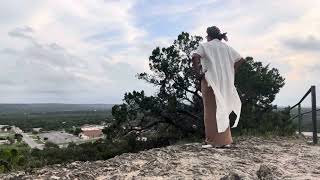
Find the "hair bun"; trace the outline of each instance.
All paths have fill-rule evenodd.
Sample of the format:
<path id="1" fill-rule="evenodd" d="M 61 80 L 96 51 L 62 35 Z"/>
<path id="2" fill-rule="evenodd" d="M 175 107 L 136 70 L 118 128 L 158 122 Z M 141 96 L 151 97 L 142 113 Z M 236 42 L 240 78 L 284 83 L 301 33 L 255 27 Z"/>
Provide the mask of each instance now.
<path id="1" fill-rule="evenodd" d="M 225 39 L 223 40 L 228 41 L 228 39 L 226 35 L 228 33 L 224 32 L 226 33 L 221 33 L 220 29 L 219 28 L 215 26 L 210 26 L 212 27 L 208 27 L 206 33 L 207 31 L 208 36 L 209 36 L 214 39 L 216 38 L 220 40 Z"/>
<path id="2" fill-rule="evenodd" d="M 225 40 L 226 41 L 228 41 L 227 35 L 226 37 L 227 32 L 226 32 L 221 34 L 221 38 Z"/>

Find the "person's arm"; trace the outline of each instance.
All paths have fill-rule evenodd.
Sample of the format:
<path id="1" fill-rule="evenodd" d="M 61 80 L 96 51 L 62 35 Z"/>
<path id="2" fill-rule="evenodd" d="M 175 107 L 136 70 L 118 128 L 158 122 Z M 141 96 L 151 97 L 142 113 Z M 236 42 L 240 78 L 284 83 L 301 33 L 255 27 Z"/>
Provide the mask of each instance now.
<path id="1" fill-rule="evenodd" d="M 232 60 L 234 65 L 234 69 L 235 73 L 236 73 L 242 63 L 243 64 L 245 62 L 245 58 L 244 60 L 243 57 L 235 50 L 230 46 L 229 47 L 229 51 L 231 60 Z"/>
<path id="2" fill-rule="evenodd" d="M 242 64 L 245 62 L 245 58 L 244 60 L 242 57 L 234 63 L 234 67 L 235 73 L 236 73 L 238 69 L 241 65 Z"/>
<path id="3" fill-rule="evenodd" d="M 203 78 L 204 74 L 202 71 L 202 67 L 200 62 L 201 56 L 199 54 L 195 53 L 192 56 L 192 64 L 194 72 L 198 80 L 201 80 Z"/>

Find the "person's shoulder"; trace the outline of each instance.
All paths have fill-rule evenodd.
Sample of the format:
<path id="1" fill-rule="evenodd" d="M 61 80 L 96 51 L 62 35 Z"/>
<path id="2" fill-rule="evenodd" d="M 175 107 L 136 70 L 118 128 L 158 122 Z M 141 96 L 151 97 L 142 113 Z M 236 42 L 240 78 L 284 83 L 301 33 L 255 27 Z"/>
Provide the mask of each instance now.
<path id="1" fill-rule="evenodd" d="M 204 42 L 200 43 L 199 46 L 201 46 L 205 48 L 206 47 L 211 48 L 209 47 L 213 48 L 212 47 L 214 48 L 219 47 L 223 47 L 228 48 L 229 46 L 229 45 L 221 41 L 215 40 L 210 40 L 212 41 Z"/>
<path id="2" fill-rule="evenodd" d="M 199 46 L 205 46 L 207 42 L 201 42 L 200 41 Z"/>
<path id="3" fill-rule="evenodd" d="M 230 46 L 226 43 L 220 40 L 219 41 L 217 40 L 213 42 L 216 44 L 222 46 L 228 47 Z"/>
<path id="4" fill-rule="evenodd" d="M 211 46 L 211 43 L 209 42 L 203 42 L 199 44 L 199 46 L 206 47 Z"/>
<path id="5" fill-rule="evenodd" d="M 220 41 L 216 43 L 219 43 L 217 45 L 226 49 L 232 49 L 232 47 L 225 42 Z"/>

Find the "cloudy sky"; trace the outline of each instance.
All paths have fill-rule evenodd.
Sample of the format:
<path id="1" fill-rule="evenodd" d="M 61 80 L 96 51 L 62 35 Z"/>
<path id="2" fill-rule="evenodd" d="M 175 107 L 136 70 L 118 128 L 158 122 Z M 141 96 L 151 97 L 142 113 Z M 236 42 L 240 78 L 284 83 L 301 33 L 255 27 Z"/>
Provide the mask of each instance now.
<path id="1" fill-rule="evenodd" d="M 0 103 L 120 103 L 125 92 L 145 89 L 149 94 L 153 92 L 152 87 L 137 79 L 134 74 L 148 70 L 148 58 L 154 47 L 170 45 L 180 32 L 187 31 L 194 35 L 204 36 L 206 27 L 216 25 L 223 31 L 228 33 L 229 40 L 228 44 L 234 47 L 243 56 L 252 56 L 257 60 L 277 68 L 286 79 L 286 85 L 277 96 L 275 104 L 282 105 L 293 105 L 312 84 L 318 86 L 318 97 L 320 101 L 320 1 L 316 0 L 279 0 L 275 1 L 265 0 L 197 0 L 173 0 L 169 1 L 153 0 L 33 0 L 26 1 L 16 0 L 1 0 L 0 5 Z"/>

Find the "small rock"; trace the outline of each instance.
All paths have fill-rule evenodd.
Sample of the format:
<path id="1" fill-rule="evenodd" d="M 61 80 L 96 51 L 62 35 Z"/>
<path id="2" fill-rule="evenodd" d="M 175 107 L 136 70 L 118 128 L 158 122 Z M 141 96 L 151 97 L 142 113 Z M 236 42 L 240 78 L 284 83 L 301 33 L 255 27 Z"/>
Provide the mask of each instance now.
<path id="1" fill-rule="evenodd" d="M 277 167 L 273 166 L 273 167 L 268 166 L 264 164 L 262 164 L 259 169 L 256 173 L 259 179 L 262 180 L 270 180 L 279 179 L 275 175 L 279 173 L 275 171 L 277 171 Z"/>
<path id="2" fill-rule="evenodd" d="M 58 180 L 61 178 L 59 177 L 54 175 L 50 177 L 51 179 Z"/>
<path id="3" fill-rule="evenodd" d="M 224 176 L 221 178 L 219 179 L 222 180 L 242 180 L 243 178 L 236 173 L 234 172 L 230 172 L 229 174 Z"/>

